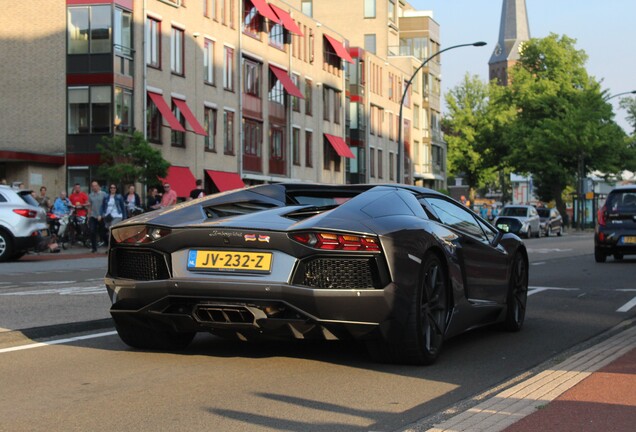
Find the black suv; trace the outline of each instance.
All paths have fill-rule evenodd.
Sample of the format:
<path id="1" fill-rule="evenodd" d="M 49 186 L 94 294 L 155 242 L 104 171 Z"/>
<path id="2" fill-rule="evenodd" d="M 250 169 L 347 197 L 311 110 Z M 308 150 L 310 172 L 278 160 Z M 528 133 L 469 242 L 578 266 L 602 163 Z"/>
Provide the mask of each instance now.
<path id="1" fill-rule="evenodd" d="M 598 211 L 598 219 L 595 232 L 595 260 L 600 263 L 605 262 L 608 255 L 613 255 L 614 259 L 618 260 L 622 259 L 625 254 L 636 254 L 636 185 L 619 187 L 614 189 L 609 193 L 606 201 L 602 208 Z"/>

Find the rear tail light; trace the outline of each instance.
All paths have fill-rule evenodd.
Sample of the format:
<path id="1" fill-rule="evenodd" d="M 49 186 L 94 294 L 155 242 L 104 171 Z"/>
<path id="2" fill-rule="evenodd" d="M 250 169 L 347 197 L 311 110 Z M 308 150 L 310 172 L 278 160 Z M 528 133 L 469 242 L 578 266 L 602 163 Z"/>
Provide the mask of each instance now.
<path id="1" fill-rule="evenodd" d="M 380 252 L 379 240 L 376 237 L 352 235 L 348 234 L 341 234 L 321 232 L 315 233 L 311 232 L 309 233 L 306 232 L 302 233 L 296 233 L 291 235 L 291 239 L 315 249 L 326 250 L 362 251 L 369 252 Z"/>
<path id="2" fill-rule="evenodd" d="M 598 224 L 601 226 L 605 226 L 606 224 L 606 207 L 605 205 L 600 209 L 599 209 L 597 214 L 598 220 Z"/>
<path id="3" fill-rule="evenodd" d="M 38 212 L 34 210 L 26 209 L 13 209 L 13 212 L 21 216 L 28 218 L 34 218 L 37 216 Z"/>
<path id="4" fill-rule="evenodd" d="M 140 225 L 136 225 L 132 226 L 126 226 L 114 229 L 112 232 L 113 237 L 116 243 L 141 244 L 146 243 L 150 243 L 166 236 L 172 232 L 168 229 L 156 228 Z"/>

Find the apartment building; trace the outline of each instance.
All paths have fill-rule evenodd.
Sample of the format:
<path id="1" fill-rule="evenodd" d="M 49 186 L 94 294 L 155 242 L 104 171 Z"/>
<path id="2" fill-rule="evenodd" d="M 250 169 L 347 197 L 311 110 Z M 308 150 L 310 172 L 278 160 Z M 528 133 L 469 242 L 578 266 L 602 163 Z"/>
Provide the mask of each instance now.
<path id="1" fill-rule="evenodd" d="M 404 153 L 400 169 L 404 170 L 403 181 L 440 189 L 446 188 L 446 160 L 447 148 L 441 132 L 441 57 L 437 56 L 425 65 L 418 73 L 414 74 L 424 61 L 440 50 L 440 26 L 434 19 L 431 11 L 417 11 L 407 2 L 400 0 L 360 0 L 343 2 L 339 0 L 290 0 L 291 4 L 313 18 L 345 35 L 351 47 L 355 47 L 356 60 L 364 64 L 359 81 L 368 83 L 366 87 L 359 88 L 357 83 L 350 83 L 352 119 L 355 113 L 365 112 L 369 127 L 366 132 L 352 130 L 351 146 L 368 144 L 368 164 L 367 182 L 398 180 L 397 176 L 391 176 L 391 172 L 397 170 L 398 153 Z M 407 93 L 402 111 L 402 129 L 403 149 L 399 148 L 396 142 L 400 101 L 407 82 L 412 76 L 413 80 Z"/>
<path id="2" fill-rule="evenodd" d="M 417 64 L 416 57 L 395 55 L 390 61 L 368 50 L 351 48 L 350 36 L 337 25 L 301 12 L 306 5 L 274 0 L 43 0 L 11 3 L 0 18 L 0 52 L 6 60 L 2 95 L 11 103 L 0 108 L 0 178 L 23 181 L 33 189 L 46 184 L 50 190 L 64 189 L 75 183 L 86 185 L 97 176 L 101 138 L 140 130 L 171 164 L 168 180 L 183 198 L 193 186 L 196 178 L 202 178 L 209 193 L 262 182 L 304 181 L 334 183 L 394 181 L 399 147 L 396 142 L 398 95 L 408 71 L 401 63 Z M 418 132 L 410 143 L 414 112 L 429 108 L 419 99 L 405 107 L 405 157 L 417 154 L 413 147 L 426 145 Z M 367 97 L 361 85 L 375 84 L 377 93 Z M 354 126 L 351 121 L 352 101 L 359 105 Z M 367 63 L 383 67 L 372 78 Z M 421 178 L 416 159 L 414 177 L 404 177 L 409 182 Z M 393 94 L 384 89 L 393 74 Z M 355 85 L 359 94 L 350 93 Z"/>

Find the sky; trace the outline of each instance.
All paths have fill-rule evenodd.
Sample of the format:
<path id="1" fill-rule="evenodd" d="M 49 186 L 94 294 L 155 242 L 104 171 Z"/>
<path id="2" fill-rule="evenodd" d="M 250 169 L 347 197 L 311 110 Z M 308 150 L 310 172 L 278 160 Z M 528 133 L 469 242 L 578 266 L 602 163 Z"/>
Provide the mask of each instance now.
<path id="1" fill-rule="evenodd" d="M 587 72 L 601 82 L 601 88 L 607 90 L 609 96 L 636 89 L 636 0 L 525 0 L 529 19 L 530 36 L 540 38 L 554 33 L 576 39 L 576 48 L 584 50 L 588 56 L 586 66 Z M 471 47 L 459 48 L 442 54 L 442 84 L 443 94 L 461 83 L 465 74 L 478 75 L 483 81 L 488 81 L 488 62 L 498 40 L 503 0 L 407 0 L 416 10 L 431 10 L 435 21 L 440 25 L 441 49 L 458 44 L 485 41 L 488 45 L 481 47 Z M 612 99 L 617 122 L 630 134 L 633 130 L 625 120 L 626 112 L 618 106 L 619 97 Z"/>

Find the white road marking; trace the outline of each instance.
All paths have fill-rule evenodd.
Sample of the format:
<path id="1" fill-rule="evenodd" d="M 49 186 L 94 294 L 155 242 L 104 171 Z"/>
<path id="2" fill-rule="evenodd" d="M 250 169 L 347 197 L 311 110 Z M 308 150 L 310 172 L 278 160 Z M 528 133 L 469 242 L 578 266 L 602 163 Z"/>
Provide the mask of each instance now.
<path id="1" fill-rule="evenodd" d="M 636 297 L 635 297 L 615 311 L 617 312 L 627 312 L 636 306 Z M 629 292 L 636 292 L 636 289 L 619 289 L 616 291 Z"/>
<path id="2" fill-rule="evenodd" d="M 579 288 L 567 288 L 551 287 L 547 287 L 531 286 L 533 287 L 528 287 L 528 296 L 541 292 L 550 290 L 565 291 L 570 291 L 579 290 Z"/>
<path id="3" fill-rule="evenodd" d="M 45 295 L 87 295 L 102 294 L 106 293 L 104 285 L 91 285 L 93 286 L 75 287 L 55 288 L 26 291 L 20 291 L 8 293 L 0 293 L 0 296 L 22 296 Z"/>
<path id="4" fill-rule="evenodd" d="M 7 348 L 0 349 L 0 354 L 10 352 L 16 351 L 36 348 L 50 345 L 54 345 L 68 343 L 77 341 L 110 336 L 117 334 L 117 331 L 108 331 L 110 332 L 105 332 L 80 336 L 69 338 L 55 340 L 44 342 L 30 344 Z"/>
<path id="5" fill-rule="evenodd" d="M 548 248 L 544 248 L 534 249 L 530 248 L 526 250 L 529 252 L 527 253 L 536 253 L 545 254 L 553 252 L 568 252 L 573 251 L 573 249 L 569 249 L 551 248 L 553 249 Z"/>

